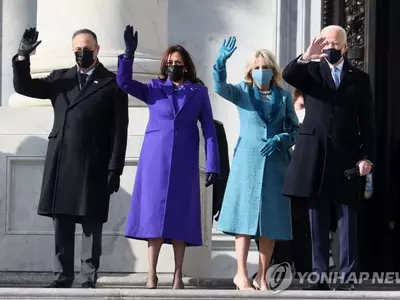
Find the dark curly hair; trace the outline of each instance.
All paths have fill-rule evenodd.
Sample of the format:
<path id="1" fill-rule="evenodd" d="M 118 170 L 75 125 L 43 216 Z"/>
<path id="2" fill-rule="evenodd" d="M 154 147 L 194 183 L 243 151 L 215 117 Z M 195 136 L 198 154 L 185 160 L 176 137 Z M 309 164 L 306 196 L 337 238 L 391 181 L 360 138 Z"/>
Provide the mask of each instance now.
<path id="1" fill-rule="evenodd" d="M 169 56 L 173 53 L 177 52 L 181 55 L 186 71 L 184 74 L 184 79 L 189 81 L 193 83 L 203 84 L 203 82 L 197 77 L 196 70 L 194 63 L 188 51 L 181 45 L 174 45 L 169 47 L 164 51 L 161 62 L 159 79 L 165 81 L 168 77 L 167 71 L 168 65 L 167 66 Z"/>

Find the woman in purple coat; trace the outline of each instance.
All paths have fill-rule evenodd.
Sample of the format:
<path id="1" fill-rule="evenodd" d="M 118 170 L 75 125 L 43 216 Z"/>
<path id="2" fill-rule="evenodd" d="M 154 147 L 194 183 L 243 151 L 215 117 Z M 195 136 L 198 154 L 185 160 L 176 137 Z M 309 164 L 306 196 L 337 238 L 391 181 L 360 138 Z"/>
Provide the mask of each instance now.
<path id="1" fill-rule="evenodd" d="M 188 52 L 180 45 L 169 47 L 163 55 L 159 79 L 153 79 L 147 85 L 132 79 L 132 68 L 135 51 L 137 47 L 137 32 L 134 33 L 132 26 L 126 26 L 124 37 L 126 47 L 125 54 L 120 56 L 118 62 L 117 83 L 123 91 L 143 101 L 148 105 L 150 112 L 137 170 L 131 206 L 126 229 L 126 237 L 148 241 L 149 266 L 147 288 L 157 288 L 156 267 L 160 249 L 163 243 L 172 243 L 175 257 L 174 288 L 183 288 L 182 275 L 182 268 L 185 246 L 202 246 L 200 189 L 199 178 L 199 133 L 197 123 L 200 121 L 205 142 L 206 160 L 206 187 L 212 184 L 218 179 L 219 169 L 219 161 L 217 140 L 209 96 L 207 89 L 196 76 L 195 66 Z"/>

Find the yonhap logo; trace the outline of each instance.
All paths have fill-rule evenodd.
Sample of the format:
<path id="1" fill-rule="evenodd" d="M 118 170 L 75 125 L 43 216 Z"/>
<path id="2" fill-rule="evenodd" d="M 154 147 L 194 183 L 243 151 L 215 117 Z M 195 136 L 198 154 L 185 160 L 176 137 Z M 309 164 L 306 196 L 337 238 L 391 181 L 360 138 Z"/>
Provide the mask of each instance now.
<path id="1" fill-rule="evenodd" d="M 293 278 L 291 267 L 290 263 L 285 262 L 280 264 L 275 264 L 269 267 L 267 271 L 267 281 L 270 293 L 278 293 L 289 288 L 292 282 Z"/>

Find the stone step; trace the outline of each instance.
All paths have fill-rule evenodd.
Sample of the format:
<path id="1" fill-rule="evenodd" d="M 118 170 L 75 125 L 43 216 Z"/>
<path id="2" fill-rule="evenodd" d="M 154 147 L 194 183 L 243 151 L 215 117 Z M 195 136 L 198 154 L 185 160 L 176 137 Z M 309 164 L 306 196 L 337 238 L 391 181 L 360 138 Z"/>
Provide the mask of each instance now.
<path id="1" fill-rule="evenodd" d="M 38 288 L 43 287 L 51 283 L 55 278 L 53 274 L 49 273 L 37 273 L 15 272 L 2 272 L 0 275 L 0 287 L 33 287 Z M 97 285 L 102 288 L 142 288 L 146 285 L 147 275 L 142 273 L 100 273 Z M 184 277 L 183 280 L 186 288 L 197 289 L 235 289 L 231 278 L 204 278 Z M 373 291 L 374 290 L 393 290 L 400 291 L 400 282 L 381 284 L 374 283 L 370 280 L 366 280 L 356 286 L 357 290 Z M 164 274 L 158 274 L 158 286 L 161 288 L 168 288 L 172 287 L 172 274 Z M 297 279 L 294 279 L 288 290 L 300 290 L 302 286 Z M 74 287 L 80 287 L 82 280 L 77 273 Z"/>
<path id="2" fill-rule="evenodd" d="M 222 300 L 243 299 L 269 299 L 292 300 L 303 299 L 301 300 L 311 299 L 315 300 L 320 299 L 328 300 L 339 299 L 344 299 L 348 300 L 357 299 L 369 300 L 388 299 L 400 299 L 400 292 L 388 291 L 358 291 L 350 292 L 316 291 L 284 291 L 277 294 L 273 294 L 268 292 L 252 291 L 218 290 L 208 290 L 194 289 L 182 290 L 160 289 L 155 290 L 137 289 L 56 289 L 34 288 L 0 288 L 0 299 L 15 299 L 22 300 L 26 299 L 33 300 L 46 299 L 83 300 L 98 300 L 102 299 L 113 300 L 149 299 L 154 300 L 160 299 L 167 300 L 206 299 L 218 299 Z"/>
<path id="3" fill-rule="evenodd" d="M 49 273 L 37 273 L 15 272 L 2 272 L 0 275 L 0 287 L 33 287 L 38 288 L 43 287 L 51 283 L 55 278 L 53 274 Z M 100 273 L 97 286 L 101 288 L 121 288 L 125 289 L 136 288 L 144 288 L 147 279 L 147 275 L 142 273 Z M 216 289 L 220 290 L 231 289 L 235 289 L 231 278 L 221 279 L 184 277 L 183 279 L 186 289 Z M 389 290 L 393 290 L 400 291 L 400 282 L 381 284 L 374 283 L 370 281 L 364 281 L 360 284 L 356 285 L 356 289 L 364 291 Z M 158 275 L 159 280 L 157 285 L 161 288 L 171 288 L 173 275 L 164 273 Z M 302 286 L 298 280 L 294 280 L 288 290 L 300 290 Z M 80 287 L 82 281 L 78 273 L 73 287 Z"/>

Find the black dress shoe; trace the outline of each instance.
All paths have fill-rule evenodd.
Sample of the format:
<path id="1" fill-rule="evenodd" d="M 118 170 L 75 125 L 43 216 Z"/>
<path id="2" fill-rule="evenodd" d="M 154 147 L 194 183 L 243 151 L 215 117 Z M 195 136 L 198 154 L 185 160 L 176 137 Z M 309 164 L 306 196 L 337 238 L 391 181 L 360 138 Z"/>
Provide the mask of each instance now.
<path id="1" fill-rule="evenodd" d="M 334 289 L 334 291 L 353 291 L 355 288 L 353 284 L 338 284 Z"/>
<path id="2" fill-rule="evenodd" d="M 58 279 L 54 281 L 49 285 L 48 284 L 47 288 L 71 288 L 73 283 L 73 280 L 62 280 Z"/>
<path id="3" fill-rule="evenodd" d="M 82 288 L 93 289 L 91 288 L 96 288 L 96 284 L 94 282 L 90 281 L 85 281 L 87 282 L 82 283 Z"/>
<path id="4" fill-rule="evenodd" d="M 310 284 L 306 287 L 304 288 L 301 289 L 303 290 L 330 290 L 330 289 L 329 285 L 325 282 L 324 283 L 320 283 Z"/>

